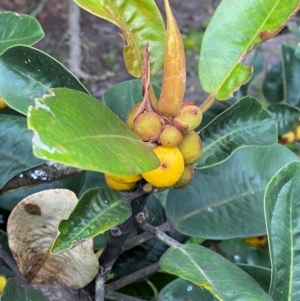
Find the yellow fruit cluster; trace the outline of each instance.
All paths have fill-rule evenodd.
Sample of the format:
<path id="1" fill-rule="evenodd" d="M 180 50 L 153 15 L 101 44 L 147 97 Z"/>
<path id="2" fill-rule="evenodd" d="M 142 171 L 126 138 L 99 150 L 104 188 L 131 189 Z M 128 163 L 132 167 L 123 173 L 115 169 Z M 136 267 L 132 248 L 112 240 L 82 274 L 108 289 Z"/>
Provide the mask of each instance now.
<path id="1" fill-rule="evenodd" d="M 292 131 L 288 132 L 284 134 L 279 137 L 279 143 L 284 144 L 288 143 L 292 143 L 296 141 L 300 141 L 300 125 L 297 125 L 295 129 Z"/>
<path id="2" fill-rule="evenodd" d="M 132 130 L 144 141 L 149 145 L 153 145 L 153 150 L 159 159 L 160 163 L 159 167 L 153 170 L 138 175 L 143 178 L 149 183 L 158 188 L 165 188 L 169 187 L 180 188 L 184 187 L 189 184 L 193 177 L 194 173 L 193 165 L 200 157 L 202 153 L 202 142 L 199 135 L 194 131 L 200 124 L 202 120 L 202 110 L 191 101 L 183 102 L 186 83 L 186 68 L 183 42 L 178 27 L 171 10 L 168 0 L 164 0 L 167 21 L 165 51 L 164 60 L 164 74 L 159 102 L 154 95 L 150 81 L 148 45 L 146 45 L 143 54 L 143 98 L 142 102 L 135 105 L 131 110 L 127 116 L 127 126 Z M 119 176 L 105 175 L 106 181 L 109 186 L 117 190 L 128 191 L 134 188 L 137 180 L 125 179 L 125 183 L 121 182 Z"/>
<path id="3" fill-rule="evenodd" d="M 139 109 L 140 104 L 135 105 L 128 114 L 127 119 L 127 125 L 144 141 L 154 143 L 155 147 L 152 149 L 161 162 L 160 166 L 154 170 L 142 174 L 143 178 L 152 185 L 159 188 L 168 188 L 166 187 L 181 188 L 187 186 L 193 178 L 194 172 L 193 164 L 199 159 L 202 153 L 202 143 L 199 135 L 194 131 L 200 124 L 202 120 L 202 111 L 191 101 L 182 104 L 178 113 L 172 118 L 168 118 L 156 112 L 141 112 L 139 116 L 135 116 Z"/>

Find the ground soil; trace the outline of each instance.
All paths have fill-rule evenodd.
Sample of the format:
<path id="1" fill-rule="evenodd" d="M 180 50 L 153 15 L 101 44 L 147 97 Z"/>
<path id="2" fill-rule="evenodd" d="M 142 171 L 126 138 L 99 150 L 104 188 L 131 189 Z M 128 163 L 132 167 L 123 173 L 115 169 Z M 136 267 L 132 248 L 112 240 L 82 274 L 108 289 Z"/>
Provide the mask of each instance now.
<path id="1" fill-rule="evenodd" d="M 89 90 L 96 98 L 100 99 L 106 89 L 115 84 L 132 78 L 127 72 L 124 64 L 123 55 L 123 41 L 119 30 L 116 26 L 81 9 L 81 36 L 82 58 L 82 67 L 83 71 L 90 75 L 99 77 L 102 79 L 96 79 L 82 80 Z M 69 32 L 67 19 L 68 15 L 68 0 L 49 0 L 37 17 L 45 32 L 45 38 L 34 46 L 51 55 L 68 67 L 69 63 L 69 37 L 71 33 Z M 174 15 L 184 36 L 194 32 L 203 32 L 215 9 L 221 0 L 191 0 L 187 1 L 179 0 L 171 0 L 170 2 Z M 205 94 L 200 86 L 197 74 L 199 51 L 198 46 L 186 51 L 187 63 L 187 86 L 185 99 L 191 99 L 198 103 L 205 99 Z M 258 48 L 263 59 L 267 70 L 276 62 L 280 60 L 280 44 L 284 42 L 290 43 L 290 36 L 286 35 L 281 35 L 273 39 L 264 43 Z M 0 11 L 8 10 L 20 13 L 29 13 L 41 0 L 0 0 Z M 163 15 L 164 17 L 163 0 L 155 0 Z M 162 71 L 153 79 L 157 84 L 161 85 Z"/>

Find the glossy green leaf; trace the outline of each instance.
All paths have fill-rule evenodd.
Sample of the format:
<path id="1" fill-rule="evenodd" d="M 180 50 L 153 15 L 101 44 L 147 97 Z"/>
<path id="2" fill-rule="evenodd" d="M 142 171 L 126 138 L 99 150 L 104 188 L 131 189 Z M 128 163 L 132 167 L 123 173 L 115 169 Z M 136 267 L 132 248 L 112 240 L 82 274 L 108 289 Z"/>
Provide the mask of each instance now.
<path id="1" fill-rule="evenodd" d="M 251 97 L 248 96 L 243 98 L 238 102 L 216 117 L 211 123 L 201 130 L 200 134 L 203 145 L 203 152 L 200 158 L 195 165 L 196 168 L 204 168 L 218 164 L 226 160 L 239 148 L 249 146 L 269 146 L 277 142 L 277 132 L 276 125 L 272 118 L 266 109 L 264 109 L 258 101 Z"/>
<path id="2" fill-rule="evenodd" d="M 222 251 L 226 253 L 232 261 L 240 265 L 251 266 L 255 266 L 263 268 L 270 270 L 271 266 L 270 259 L 269 255 L 264 248 L 257 248 L 247 245 L 240 237 L 235 239 L 223 240 L 218 245 Z M 269 283 L 270 285 L 270 280 Z"/>
<path id="3" fill-rule="evenodd" d="M 18 279 L 16 278 L 12 278 L 8 279 L 4 290 L 0 298 L 1 301 L 10 301 L 14 300 L 21 301 L 30 301 L 28 300 L 37 301 L 48 301 L 42 294 L 28 285 L 29 286 L 24 286 L 24 284 L 20 283 Z"/>
<path id="4" fill-rule="evenodd" d="M 267 187 L 264 200 L 265 206 L 265 212 L 266 224 L 268 232 L 270 253 L 272 265 L 272 279 L 270 289 L 270 293 L 275 301 L 280 301 L 284 300 L 295 301 L 300 299 L 300 285 L 299 281 L 300 273 L 300 263 L 299 252 L 300 244 L 299 240 L 300 230 L 300 222 L 299 218 L 300 214 L 299 202 L 300 190 L 300 161 L 292 162 L 283 167 L 271 180 Z"/>
<path id="5" fill-rule="evenodd" d="M 76 206 L 68 218 L 68 219 L 61 221 L 58 227 L 59 234 L 56 238 L 51 249 L 51 254 L 58 253 L 74 247 L 86 239 L 94 237 L 124 222 L 131 214 L 131 208 L 130 204 L 123 201 L 120 194 L 110 189 L 99 189 L 91 189 L 84 193 Z"/>
<path id="6" fill-rule="evenodd" d="M 123 53 L 126 66 L 129 73 L 136 77 L 141 77 L 142 67 L 142 51 L 147 42 L 149 43 L 150 63 L 151 73 L 154 74 L 161 68 L 163 64 L 165 33 L 165 28 L 163 20 L 154 0 L 143 1 L 137 0 L 123 0 L 119 1 L 103 0 L 75 0 L 76 3 L 89 12 L 113 23 L 121 29 L 125 44 Z"/>
<path id="7" fill-rule="evenodd" d="M 300 118 L 300 110 L 294 107 L 290 106 L 286 104 L 272 104 L 267 108 L 276 124 L 277 125 L 278 135 L 281 135 L 286 133 L 292 130 L 297 126 L 299 118 Z"/>
<path id="8" fill-rule="evenodd" d="M 0 190 L 0 194 L 3 194 L 22 189 L 38 185 L 44 183 L 49 183 L 71 177 L 74 177 L 84 172 L 83 170 L 78 169 L 70 167 L 65 165 L 59 164 L 52 162 L 46 162 L 34 167 L 24 170 L 16 175 L 7 182 Z"/>
<path id="9" fill-rule="evenodd" d="M 243 65 L 241 61 L 245 54 L 250 51 L 255 44 L 273 37 L 281 30 L 288 20 L 296 13 L 300 6 L 299 0 L 267 0 L 263 1 L 251 0 L 239 0 L 238 2 L 230 0 L 223 0 L 215 12 L 204 34 L 200 53 L 199 68 L 199 76 L 203 89 L 207 92 L 215 95 L 218 100 L 225 100 L 231 97 L 233 92 L 248 81 L 252 73 L 252 67 Z"/>
<path id="10" fill-rule="evenodd" d="M 254 54 L 251 63 L 253 66 L 253 73 L 249 81 L 245 84 L 241 86 L 239 90 L 234 93 L 234 96 L 227 101 L 227 104 L 231 105 L 236 103 L 238 101 L 243 97 L 246 96 L 251 95 L 251 88 L 255 82 L 255 81 L 260 74 L 264 71 L 264 67 L 262 59 L 258 52 L 259 51 L 254 51 Z"/>
<path id="11" fill-rule="evenodd" d="M 100 102 L 88 94 L 73 90 L 61 88 L 51 89 L 51 93 L 38 100 L 36 107 L 30 107 L 28 117 L 28 127 L 34 131 L 33 144 L 33 149 L 34 153 L 37 157 L 61 163 L 82 169 L 120 175 L 137 174 L 154 169 L 159 165 L 159 160 L 151 149 L 144 145 L 143 141 L 126 126 L 116 115 Z"/>
<path id="12" fill-rule="evenodd" d="M 167 250 L 165 254 L 161 258 L 159 263 L 162 269 L 170 273 L 174 274 L 195 284 L 203 287 L 211 292 L 218 300 L 222 301 L 249 300 L 272 301 L 272 298 L 264 292 L 260 285 L 256 282 L 249 275 L 234 264 L 211 250 L 201 246 L 188 244 L 180 247 L 174 246 Z"/>
<path id="13" fill-rule="evenodd" d="M 198 170 L 196 170 L 193 180 L 188 187 L 178 190 L 170 190 L 167 198 L 166 209 L 167 216 L 178 231 L 189 236 L 196 236 L 211 239 L 225 239 L 241 237 L 248 237 L 264 235 L 266 232 L 263 210 L 263 195 L 268 182 L 271 178 L 279 169 L 290 161 L 297 160 L 297 156 L 283 146 L 277 144 L 271 147 L 252 147 L 239 149 L 226 161 L 214 167 Z"/>
<path id="14" fill-rule="evenodd" d="M 85 180 L 84 184 L 82 188 L 78 194 L 80 196 L 89 189 L 94 188 L 109 188 L 107 184 L 106 183 L 105 178 L 103 173 L 94 172 L 88 171 L 86 171 L 85 174 Z"/>
<path id="15" fill-rule="evenodd" d="M 300 76 L 300 60 L 294 54 L 294 49 L 286 45 L 282 45 L 282 61 L 283 65 L 284 83 L 284 98 L 286 103 L 293 106 L 300 106 L 300 94 L 299 90 Z"/>
<path id="16" fill-rule="evenodd" d="M 15 12 L 0 12 L 0 54 L 10 47 L 19 44 L 32 45 L 40 40 L 44 37 L 44 33 L 38 21 L 34 18 L 28 15 L 13 13 Z"/>
<path id="17" fill-rule="evenodd" d="M 50 88 L 61 87 L 65 87 L 81 91 L 88 93 L 85 87 L 80 83 L 76 77 L 61 64 L 53 58 L 45 53 L 36 49 L 26 46 L 16 46 L 9 49 L 0 56 L 0 95 L 10 107 L 23 114 L 26 115 L 30 105 L 34 105 L 34 99 L 39 98 L 48 93 Z"/>
<path id="18" fill-rule="evenodd" d="M 26 118 L 18 116 L 1 114 L 0 115 L 0 189 L 13 178 L 17 175 L 21 175 L 23 171 L 33 168 L 33 167 L 43 163 L 43 161 L 35 157 L 32 152 L 32 133 L 27 129 Z M 49 184 L 42 184 L 38 186 L 21 190 L 4 195 L 0 195 L 0 208 L 1 208 L 11 211 L 12 209 L 17 203 L 28 195 L 41 190 L 53 188 L 67 188 L 77 193 L 81 189 L 86 175 L 82 174 L 74 178 L 71 178 Z"/>
<path id="19" fill-rule="evenodd" d="M 13 177 L 24 170 L 32 167 L 42 163 L 42 161 L 33 156 L 31 142 L 32 137 L 32 133 L 27 129 L 26 120 L 24 117 L 0 114 L 0 119 L 0 188 Z"/>
<path id="20" fill-rule="evenodd" d="M 298 57 L 296 58 L 300 59 L 300 45 L 298 44 L 295 49 L 294 53 L 295 57 Z"/>
<path id="21" fill-rule="evenodd" d="M 254 54 L 251 64 L 253 65 L 253 73 L 250 79 L 245 85 L 241 86 L 240 92 L 241 91 L 243 96 L 249 95 L 248 91 L 255 81 L 259 75 L 263 73 L 264 69 L 264 67 L 262 59 L 258 51 L 255 51 Z"/>
<path id="22" fill-rule="evenodd" d="M 215 301 L 213 295 L 208 291 L 203 289 L 203 288 L 183 279 L 179 278 L 171 282 L 162 289 L 159 294 L 157 301 L 183 301 L 181 300 L 190 301 L 194 301 L 198 300 L 205 301 Z"/>
<path id="23" fill-rule="evenodd" d="M 253 278 L 256 282 L 260 284 L 260 285 L 264 290 L 267 294 L 269 291 L 270 284 L 271 278 L 271 270 L 268 268 L 266 268 L 258 266 L 243 264 L 239 264 L 237 265 Z"/>
<path id="24" fill-rule="evenodd" d="M 141 80 L 131 80 L 129 81 L 122 82 L 113 86 L 106 90 L 102 98 L 102 102 L 109 108 L 125 122 L 126 122 L 127 115 L 131 108 L 136 104 L 142 101 L 143 96 L 142 95 L 142 84 Z M 153 89 L 158 99 L 160 94 L 161 89 L 158 85 L 153 84 Z"/>
<path id="25" fill-rule="evenodd" d="M 283 101 L 284 97 L 283 76 L 282 64 L 283 63 L 279 62 L 275 64 L 274 64 L 270 70 L 266 75 L 265 79 L 263 83 L 263 93 L 266 99 L 270 102 L 274 103 Z"/>

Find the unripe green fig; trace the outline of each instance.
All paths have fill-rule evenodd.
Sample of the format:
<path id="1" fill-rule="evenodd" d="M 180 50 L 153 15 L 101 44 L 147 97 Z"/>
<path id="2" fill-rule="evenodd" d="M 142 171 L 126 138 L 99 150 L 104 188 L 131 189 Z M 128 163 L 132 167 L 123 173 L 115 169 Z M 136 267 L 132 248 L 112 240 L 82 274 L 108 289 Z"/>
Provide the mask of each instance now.
<path id="1" fill-rule="evenodd" d="M 133 129 L 136 134 L 144 141 L 148 141 L 153 142 L 157 141 L 162 129 L 162 120 L 160 116 L 154 112 L 145 112 L 141 114 L 135 119 Z"/>
<path id="2" fill-rule="evenodd" d="M 199 107 L 198 107 L 194 105 L 189 105 L 187 106 L 183 106 L 179 112 L 175 117 L 173 121 L 173 123 L 181 132 L 190 131 L 196 129 L 200 124 L 202 120 L 202 112 Z"/>
<path id="3" fill-rule="evenodd" d="M 175 126 L 171 125 L 166 125 L 166 126 L 162 131 L 160 134 L 159 139 L 159 141 L 163 146 L 168 147 L 175 147 L 179 145 L 183 138 L 182 134 Z"/>
<path id="4" fill-rule="evenodd" d="M 183 138 L 182 142 L 178 145 L 178 147 L 182 154 L 184 159 L 185 165 L 190 165 L 196 162 L 200 157 L 202 153 L 202 142 L 200 136 L 194 131 L 190 131 L 183 134 Z"/>
<path id="5" fill-rule="evenodd" d="M 134 120 L 136 114 L 141 104 L 141 102 L 140 102 L 136 104 L 131 108 L 131 109 L 128 114 L 127 117 L 126 123 L 128 127 L 132 130 L 133 130 Z"/>
<path id="6" fill-rule="evenodd" d="M 180 178 L 172 187 L 177 189 L 186 187 L 191 181 L 194 175 L 194 169 L 193 165 L 185 165 L 183 173 Z"/>

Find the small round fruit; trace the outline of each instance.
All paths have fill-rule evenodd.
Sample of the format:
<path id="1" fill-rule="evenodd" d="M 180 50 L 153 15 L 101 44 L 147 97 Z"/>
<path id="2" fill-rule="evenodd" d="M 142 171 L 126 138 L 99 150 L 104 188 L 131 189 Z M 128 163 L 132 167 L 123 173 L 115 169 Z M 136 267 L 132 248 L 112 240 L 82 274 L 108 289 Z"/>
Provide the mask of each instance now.
<path id="1" fill-rule="evenodd" d="M 295 140 L 299 141 L 300 139 L 300 125 L 296 125 L 298 126 L 294 129 L 295 136 Z"/>
<path id="2" fill-rule="evenodd" d="M 184 170 L 180 178 L 172 187 L 177 189 L 179 188 L 183 188 L 187 186 L 191 181 L 194 175 L 194 169 L 193 165 L 186 165 L 184 168 Z"/>
<path id="3" fill-rule="evenodd" d="M 142 175 L 141 174 L 137 175 L 129 175 L 125 176 L 119 175 L 115 175 L 109 174 L 108 176 L 115 181 L 123 184 L 130 183 L 134 183 L 142 179 Z"/>
<path id="4" fill-rule="evenodd" d="M 141 104 L 141 102 L 138 103 L 132 107 L 127 116 L 127 118 L 126 123 L 128 127 L 132 130 L 133 130 L 134 120 L 134 118 Z"/>
<path id="5" fill-rule="evenodd" d="M 0 110 L 4 110 L 4 109 L 8 108 L 8 105 L 7 105 L 2 97 L 0 97 Z"/>
<path id="6" fill-rule="evenodd" d="M 267 242 L 267 235 L 263 235 L 265 236 L 251 237 L 245 238 L 243 239 L 244 243 L 245 243 L 250 246 L 258 248 L 264 246 Z"/>
<path id="7" fill-rule="evenodd" d="M 177 147 L 171 148 L 165 147 L 160 145 L 153 149 L 160 161 L 160 166 L 157 168 L 151 171 L 143 173 L 142 175 L 145 180 L 154 186 L 160 188 L 170 187 L 176 183 L 180 178 L 183 172 L 184 168 L 184 162 L 183 157 L 181 153 Z"/>
<path id="8" fill-rule="evenodd" d="M 171 125 L 167 125 L 162 131 L 160 134 L 159 139 L 160 142 L 163 146 L 168 147 L 176 147 L 181 142 L 183 138 L 182 134 L 175 126 Z"/>
<path id="9" fill-rule="evenodd" d="M 196 162 L 200 157 L 202 153 L 202 142 L 200 136 L 194 131 L 190 131 L 188 132 L 183 134 L 183 138 L 182 142 L 178 145 L 178 147 L 182 154 L 184 159 L 185 165 L 190 165 Z"/>
<path id="10" fill-rule="evenodd" d="M 295 140 L 296 136 L 294 132 L 292 131 L 289 132 L 284 134 L 280 136 L 281 141 L 284 143 L 293 143 Z"/>
<path id="11" fill-rule="evenodd" d="M 110 175 L 105 174 L 105 180 L 107 185 L 111 188 L 118 191 L 122 191 L 126 192 L 127 191 L 131 191 L 135 188 L 136 184 L 135 182 L 131 183 L 121 183 L 116 181 L 109 176 Z"/>
<path id="12" fill-rule="evenodd" d="M 7 281 L 6 277 L 2 275 L 0 275 L 0 295 L 2 294 L 5 288 Z"/>
<path id="13" fill-rule="evenodd" d="M 173 123 L 181 132 L 190 131 L 196 129 L 200 124 L 202 120 L 202 112 L 200 108 L 194 105 L 189 105 L 181 108 L 181 109 L 177 116 L 174 117 Z"/>
<path id="14" fill-rule="evenodd" d="M 141 114 L 135 119 L 133 128 L 135 133 L 144 141 L 155 141 L 157 140 L 162 129 L 162 125 L 161 118 L 159 115 L 154 112 L 145 112 Z"/>

